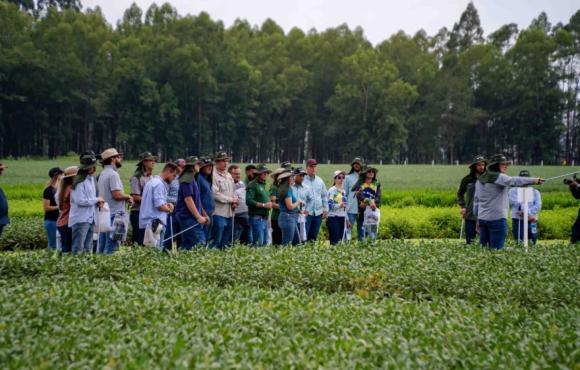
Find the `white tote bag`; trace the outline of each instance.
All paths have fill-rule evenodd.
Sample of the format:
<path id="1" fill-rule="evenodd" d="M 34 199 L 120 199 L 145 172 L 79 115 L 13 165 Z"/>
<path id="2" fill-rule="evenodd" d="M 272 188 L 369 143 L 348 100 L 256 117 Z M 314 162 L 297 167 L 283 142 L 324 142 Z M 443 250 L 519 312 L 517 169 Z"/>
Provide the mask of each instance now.
<path id="1" fill-rule="evenodd" d="M 94 232 L 100 233 L 101 232 L 108 232 L 112 230 L 111 225 L 111 215 L 109 205 L 105 202 L 102 208 L 97 207 L 95 224 L 94 228 Z"/>

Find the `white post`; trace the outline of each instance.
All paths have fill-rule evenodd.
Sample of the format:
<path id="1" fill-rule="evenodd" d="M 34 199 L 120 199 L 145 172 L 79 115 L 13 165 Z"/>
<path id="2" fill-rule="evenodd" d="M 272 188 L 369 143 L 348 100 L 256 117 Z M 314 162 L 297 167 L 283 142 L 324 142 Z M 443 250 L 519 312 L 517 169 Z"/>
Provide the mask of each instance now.
<path id="1" fill-rule="evenodd" d="M 542 159 L 541 164 L 542 168 L 544 166 L 544 162 Z"/>
<path id="2" fill-rule="evenodd" d="M 575 165 L 575 160 L 572 160 L 572 167 L 576 166 Z"/>
<path id="3" fill-rule="evenodd" d="M 432 166 L 436 165 L 435 164 L 435 162 L 433 159 L 432 161 Z"/>
<path id="4" fill-rule="evenodd" d="M 383 160 L 380 160 L 380 164 L 382 167 L 383 163 Z"/>
<path id="5" fill-rule="evenodd" d="M 526 195 L 527 195 L 527 188 L 525 188 L 523 192 L 522 199 L 523 197 L 523 214 L 524 220 L 523 241 L 526 252 L 528 252 L 528 203 Z"/>
<path id="6" fill-rule="evenodd" d="M 250 161 L 251 164 L 255 163 L 253 161 L 253 157 Z"/>
<path id="7" fill-rule="evenodd" d="M 405 159 L 404 164 L 406 167 L 407 165 L 407 159 Z"/>
<path id="8" fill-rule="evenodd" d="M 327 164 L 330 165 L 331 163 L 331 161 L 329 160 L 327 160 Z"/>
<path id="9" fill-rule="evenodd" d="M 456 162 L 456 166 L 459 166 L 459 161 L 458 160 L 454 161 Z"/>

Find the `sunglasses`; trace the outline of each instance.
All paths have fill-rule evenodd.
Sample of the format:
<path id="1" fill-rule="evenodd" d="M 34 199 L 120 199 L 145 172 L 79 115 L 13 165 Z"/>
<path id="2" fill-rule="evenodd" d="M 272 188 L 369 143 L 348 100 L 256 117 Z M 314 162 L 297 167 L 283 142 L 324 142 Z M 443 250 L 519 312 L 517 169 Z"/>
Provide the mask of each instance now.
<path id="1" fill-rule="evenodd" d="M 342 176 L 337 176 L 336 179 L 343 179 L 346 177 Z"/>

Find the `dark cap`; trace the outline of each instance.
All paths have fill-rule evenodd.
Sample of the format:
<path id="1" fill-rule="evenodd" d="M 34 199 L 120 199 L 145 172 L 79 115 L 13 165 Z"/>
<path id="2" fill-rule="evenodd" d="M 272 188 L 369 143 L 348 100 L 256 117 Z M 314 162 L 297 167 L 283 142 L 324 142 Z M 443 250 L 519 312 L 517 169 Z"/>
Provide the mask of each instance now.
<path id="1" fill-rule="evenodd" d="M 185 162 L 185 166 L 195 166 L 198 162 L 199 164 L 199 158 L 196 156 L 189 156 L 184 160 Z M 181 160 L 180 159 L 179 160 L 178 158 L 177 162 Z"/>
<path id="2" fill-rule="evenodd" d="M 245 167 L 245 171 L 253 170 L 257 170 L 255 169 L 257 168 L 256 165 L 252 164 L 250 164 Z"/>
<path id="3" fill-rule="evenodd" d="M 489 164 L 490 166 L 496 164 L 510 164 L 505 155 L 501 154 L 495 154 L 497 155 L 493 155 L 489 161 Z"/>
<path id="4" fill-rule="evenodd" d="M 523 170 L 519 172 L 519 176 L 522 177 L 531 177 L 531 173 L 527 170 Z"/>
<path id="5" fill-rule="evenodd" d="M 231 159 L 227 154 L 225 151 L 220 151 L 216 153 L 213 160 L 216 161 L 228 161 Z"/>
<path id="6" fill-rule="evenodd" d="M 281 168 L 288 169 L 292 169 L 292 163 L 288 161 L 285 161 L 281 163 Z"/>
<path id="7" fill-rule="evenodd" d="M 317 165 L 317 161 L 314 159 L 308 159 L 306 163 L 307 168 L 308 167 L 311 166 L 315 166 Z"/>
<path id="8" fill-rule="evenodd" d="M 299 167 L 293 170 L 293 172 L 294 175 L 305 175 L 307 174 L 305 170 L 303 168 Z"/>
<path id="9" fill-rule="evenodd" d="M 64 173 L 64 172 L 61 168 L 57 167 L 56 167 L 49 169 L 48 175 L 50 178 L 54 178 L 53 177 Z"/>
<path id="10" fill-rule="evenodd" d="M 256 174 L 271 173 L 271 171 L 267 168 L 265 164 L 259 164 L 256 168 Z"/>

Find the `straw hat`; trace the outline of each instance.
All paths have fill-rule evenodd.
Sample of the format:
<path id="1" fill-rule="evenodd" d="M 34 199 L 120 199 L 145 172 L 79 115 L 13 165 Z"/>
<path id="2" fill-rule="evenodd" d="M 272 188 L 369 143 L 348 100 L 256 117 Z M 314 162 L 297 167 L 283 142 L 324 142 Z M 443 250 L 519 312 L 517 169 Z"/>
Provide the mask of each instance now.
<path id="1" fill-rule="evenodd" d="M 278 175 L 277 180 L 280 181 L 290 177 L 294 175 L 291 171 L 286 171 L 288 172 L 284 172 Z"/>
<path id="2" fill-rule="evenodd" d="M 100 155 L 101 160 L 104 161 L 112 157 L 118 156 L 122 155 L 114 148 L 109 148 L 102 152 Z"/>
<path id="3" fill-rule="evenodd" d="M 65 167 L 64 173 L 62 178 L 64 179 L 65 178 L 73 177 L 77 175 L 78 171 L 79 168 L 76 166 L 71 166 L 66 168 Z"/>

